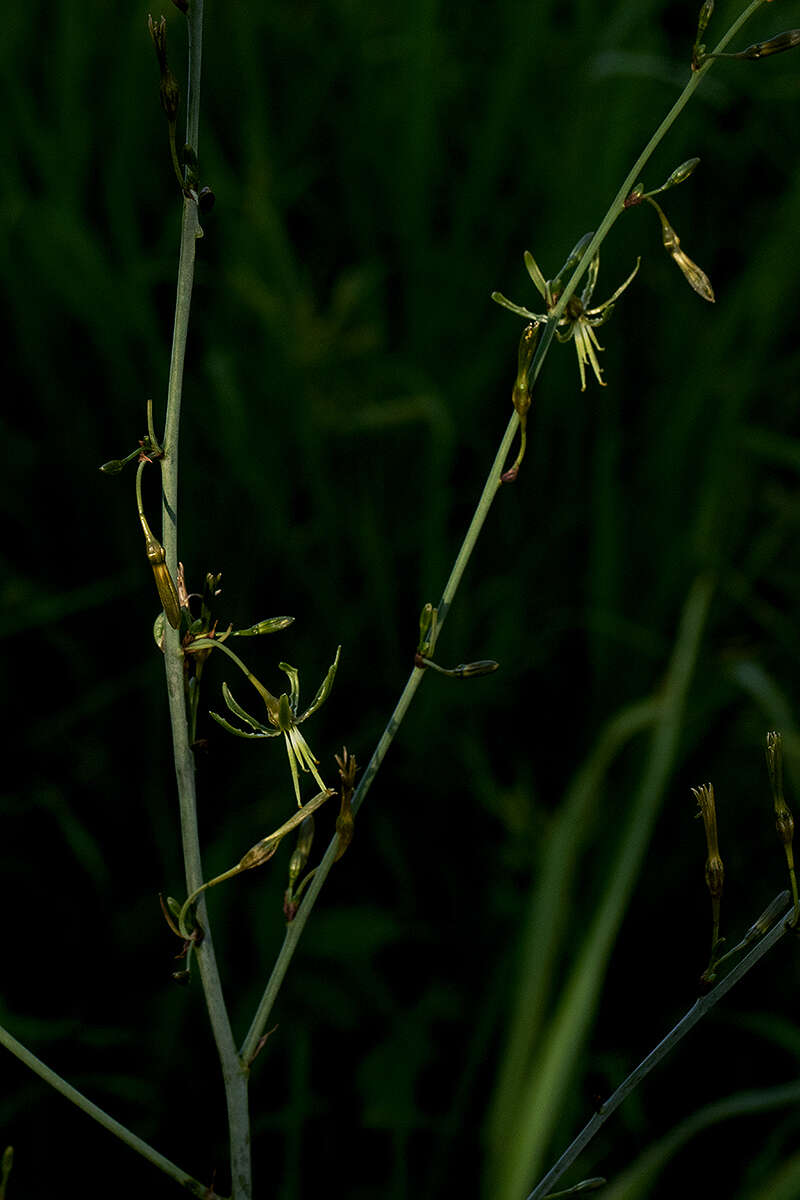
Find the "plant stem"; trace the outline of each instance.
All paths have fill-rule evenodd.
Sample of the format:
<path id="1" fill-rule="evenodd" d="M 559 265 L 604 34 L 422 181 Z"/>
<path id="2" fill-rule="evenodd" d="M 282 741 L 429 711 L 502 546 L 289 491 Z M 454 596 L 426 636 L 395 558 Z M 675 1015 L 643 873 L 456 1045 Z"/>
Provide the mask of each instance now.
<path id="1" fill-rule="evenodd" d="M 563 313 L 569 300 L 592 259 L 613 225 L 624 210 L 624 202 L 637 182 L 644 167 L 662 140 L 693 95 L 705 75 L 714 65 L 714 60 L 708 60 L 699 70 L 692 72 L 691 77 L 676 101 L 664 118 L 636 160 L 619 189 L 552 312 L 552 317 L 557 320 Z M 720 53 L 754 12 L 764 4 L 767 0 L 753 0 L 733 23 L 715 48 L 714 53 Z"/>
<path id="2" fill-rule="evenodd" d="M 790 929 L 789 922 L 794 911 L 790 908 L 757 945 L 711 992 L 699 998 L 666 1036 L 635 1068 L 594 1115 L 557 1162 L 528 1195 L 527 1200 L 541 1200 L 551 1189 L 620 1104 L 716 1003 L 758 963 L 761 959 Z"/>
<path id="3" fill-rule="evenodd" d="M 593 256 L 624 208 L 623 202 L 637 181 L 640 172 L 692 96 L 704 76 L 715 64 L 710 59 L 692 77 L 637 159 L 608 209 L 588 247 L 550 315 L 532 361 L 528 389 L 532 393 L 555 333 L 557 323 Z M 335 859 L 338 837 L 334 835 L 293 920 L 287 927 L 284 942 L 240 1052 L 244 1064 L 251 1062 L 307 920 Z M 457 556 L 438 606 L 436 631 L 429 651 L 431 655 L 465 570 L 501 484 L 501 474 L 519 425 L 518 413 L 513 410 L 474 514 Z M 424 671 L 414 668 L 353 797 L 352 807 L 354 814 L 361 805 L 421 682 Z M 743 24 L 767 0 L 751 0 L 750 4 L 731 26 L 716 47 L 714 53 L 722 51 Z"/>
<path id="4" fill-rule="evenodd" d="M 194 273 L 196 239 L 201 233 L 194 196 L 184 195 L 176 299 L 163 447 L 162 482 L 163 541 L 167 565 L 173 579 L 177 578 L 178 490 L 178 456 L 183 376 Z M 228 1114 L 233 1200 L 249 1200 L 251 1193 L 250 1139 L 247 1097 L 247 1075 L 238 1058 L 221 985 L 205 903 L 205 896 L 201 896 L 196 913 L 205 933 L 196 955 L 210 1020 L 222 1068 Z M 197 811 L 194 760 L 189 740 L 184 681 L 184 660 L 179 631 L 166 627 L 164 652 L 187 891 L 192 893 L 203 885 Z M 197 153 L 198 140 L 203 18 L 203 0 L 192 0 L 188 16 L 189 44 L 189 83 L 187 141 Z"/>
<path id="5" fill-rule="evenodd" d="M 199 1198 L 208 1197 L 209 1193 L 207 1186 L 196 1180 L 168 1159 L 154 1150 L 151 1146 L 113 1118 L 67 1082 L 22 1045 L 6 1030 L 0 1025 L 0 1043 L 41 1078 L 107 1130 L 166 1174 L 191 1194 Z"/>

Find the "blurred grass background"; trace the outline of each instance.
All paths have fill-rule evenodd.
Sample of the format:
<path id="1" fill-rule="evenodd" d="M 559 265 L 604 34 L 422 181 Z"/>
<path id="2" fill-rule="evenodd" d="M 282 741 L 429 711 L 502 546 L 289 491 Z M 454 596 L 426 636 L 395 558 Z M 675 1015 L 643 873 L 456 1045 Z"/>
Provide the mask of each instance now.
<path id="1" fill-rule="evenodd" d="M 712 277 L 718 303 L 703 305 L 664 253 L 653 211 L 631 210 L 605 242 L 596 299 L 605 300 L 642 254 L 642 269 L 600 337 L 608 386 L 580 393 L 573 347 L 551 352 L 529 422 L 529 452 L 517 484 L 501 492 L 438 649 L 443 664 L 495 656 L 500 673 L 466 683 L 427 679 L 305 934 L 251 1084 L 257 1195 L 292 1200 L 328 1192 L 357 1200 L 474 1196 L 520 1200 L 593 1109 L 693 1001 L 710 934 L 702 835 L 688 788 L 710 777 L 716 786 L 727 879 L 722 931 L 736 938 L 784 884 L 762 756 L 767 728 L 796 739 L 800 514 L 797 325 L 800 164 L 798 61 L 792 56 L 717 66 L 646 171 L 652 188 L 690 155 L 703 160 L 692 180 L 663 199 L 684 248 Z M 190 339 L 182 445 L 182 556 L 193 587 L 210 571 L 223 571 L 222 613 L 239 625 L 288 611 L 293 628 L 245 648 L 254 671 L 277 688 L 279 658 L 297 664 L 308 697 L 342 642 L 336 692 L 306 730 L 327 774 L 342 743 L 365 764 L 409 670 L 421 604 L 438 597 L 507 419 L 521 323 L 489 302 L 493 288 L 532 305 L 524 248 L 552 275 L 578 237 L 596 225 L 629 165 L 686 80 L 698 3 L 658 0 L 370 4 L 360 0 L 252 4 L 207 3 L 200 160 L 218 203 L 204 222 Z M 227 1188 L 223 1103 L 199 988 L 173 986 L 174 945 L 158 911 L 157 892 L 183 892 L 162 668 L 150 632 L 157 605 L 135 513 L 133 475 L 104 479 L 96 467 L 137 445 L 148 395 L 163 415 L 179 220 L 144 6 L 28 2 L 3 14 L 0 234 L 5 374 L 1 619 L 6 773 L 0 797 L 3 962 L 0 1021 L 49 1063 L 196 1176 Z M 626 1104 L 583 1159 L 583 1172 L 616 1178 L 614 1197 L 669 1196 L 689 1182 L 741 1200 L 800 1197 L 796 953 L 788 939 Z M 0 1060 L 0 1140 L 18 1151 L 8 1195 L 170 1196 L 175 1189 L 4 1055 Z M 200 764 L 201 821 L 208 875 L 227 867 L 292 808 L 281 747 L 240 743 L 207 722 L 208 753 Z M 235 1030 L 242 1036 L 280 942 L 288 847 L 265 868 L 210 897 Z M 743 33 L 742 46 L 800 21 L 792 3 L 764 9 Z M 182 77 L 183 18 L 168 7 L 172 68 Z M 719 37 L 740 5 L 720 2 L 707 40 Z M 206 703 L 217 708 L 225 663 L 210 664 Z M 155 471 L 145 501 L 157 518 Z M 334 813 L 317 821 L 323 845 Z"/>

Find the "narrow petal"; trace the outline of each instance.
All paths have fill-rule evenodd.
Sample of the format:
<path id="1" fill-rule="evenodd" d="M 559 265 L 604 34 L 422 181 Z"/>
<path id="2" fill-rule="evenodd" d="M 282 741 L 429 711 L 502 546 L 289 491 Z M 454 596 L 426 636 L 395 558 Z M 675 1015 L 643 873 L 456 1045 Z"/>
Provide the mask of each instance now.
<path id="1" fill-rule="evenodd" d="M 229 732 L 239 737 L 256 739 L 277 736 L 278 731 L 247 732 L 236 727 L 218 714 L 212 711 L 209 714 L 215 721 Z"/>
<path id="2" fill-rule="evenodd" d="M 228 708 L 232 712 L 253 729 L 258 731 L 264 735 L 268 732 L 266 728 L 246 711 L 234 698 L 227 684 L 223 682 L 222 689 L 223 697 Z"/>
<path id="3" fill-rule="evenodd" d="M 285 735 L 285 742 L 297 803 L 301 807 L 300 786 L 294 749 L 290 740 L 290 736 L 287 732 Z"/>
<path id="4" fill-rule="evenodd" d="M 544 323 L 547 319 L 545 315 L 540 314 L 536 314 L 525 308 L 514 304 L 499 292 L 495 291 L 491 295 L 492 300 L 516 314 L 536 323 Z"/>
<path id="5" fill-rule="evenodd" d="M 584 392 L 586 388 L 585 367 L 587 357 L 582 327 L 579 322 L 575 322 L 574 329 L 574 340 L 578 361 L 581 384 L 581 391 Z"/>
<path id="6" fill-rule="evenodd" d="M 603 304 L 591 310 L 588 315 L 593 316 L 601 313 L 618 299 L 622 293 L 629 285 L 637 273 L 640 265 L 640 257 L 637 257 L 636 264 L 629 276 Z"/>
<path id="7" fill-rule="evenodd" d="M 526 268 L 540 295 L 543 299 L 547 300 L 547 284 L 541 271 L 532 254 L 528 251 L 524 251 L 524 260 Z"/>
<path id="8" fill-rule="evenodd" d="M 584 308 L 588 307 L 596 285 L 599 269 L 599 250 L 593 257 L 587 271 L 586 281 L 587 281 L 581 294 L 581 303 Z"/>
<path id="9" fill-rule="evenodd" d="M 595 346 L 599 351 L 604 349 L 599 343 L 591 326 L 588 322 L 582 322 L 582 329 L 584 337 L 584 343 L 588 360 L 591 365 L 597 380 L 601 386 L 607 386 L 602 378 L 602 371 L 599 362 L 595 353 Z"/>
<path id="10" fill-rule="evenodd" d="M 280 662 L 278 667 L 289 677 L 290 685 L 290 689 L 289 702 L 293 715 L 296 715 L 299 702 L 299 674 L 298 669 L 285 662 Z"/>
<path id="11" fill-rule="evenodd" d="M 318 709 L 324 702 L 327 698 L 332 688 L 339 662 L 341 650 L 341 646 L 339 646 L 334 660 L 317 692 L 315 697 L 311 704 L 302 715 L 297 718 L 298 723 L 304 721 Z"/>

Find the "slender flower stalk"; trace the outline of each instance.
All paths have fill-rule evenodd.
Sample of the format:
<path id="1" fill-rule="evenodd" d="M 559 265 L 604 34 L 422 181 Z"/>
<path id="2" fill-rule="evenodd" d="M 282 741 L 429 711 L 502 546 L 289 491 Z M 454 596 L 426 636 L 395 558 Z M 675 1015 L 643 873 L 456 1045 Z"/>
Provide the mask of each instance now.
<path id="1" fill-rule="evenodd" d="M 201 233 L 196 199 L 188 188 L 183 199 L 178 273 L 162 459 L 162 489 L 163 541 L 166 567 L 173 581 L 178 575 L 178 486 L 179 438 L 184 368 L 194 276 L 196 242 Z M 204 896 L 199 897 L 197 915 L 205 934 L 196 951 L 198 967 L 222 1071 L 228 1115 L 233 1200 L 249 1200 L 252 1195 L 247 1074 L 238 1057 L 222 988 Z M 178 629 L 166 628 L 164 640 L 164 657 L 179 805 L 187 892 L 191 893 L 202 887 L 203 877 L 197 811 L 194 756 L 191 749 L 184 683 L 184 658 Z M 197 157 L 199 136 L 199 114 L 203 24 L 203 0 L 192 0 L 187 17 L 189 79 L 186 142 Z"/>

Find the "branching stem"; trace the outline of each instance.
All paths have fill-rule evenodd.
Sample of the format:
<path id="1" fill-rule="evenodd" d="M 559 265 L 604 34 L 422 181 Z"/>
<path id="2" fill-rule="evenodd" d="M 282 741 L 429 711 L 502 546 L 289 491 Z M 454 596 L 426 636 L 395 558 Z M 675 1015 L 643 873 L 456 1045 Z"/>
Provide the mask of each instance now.
<path id="1" fill-rule="evenodd" d="M 587 1123 L 558 1161 L 529 1194 L 526 1200 L 541 1200 L 561 1178 L 609 1117 L 648 1074 L 690 1031 L 733 986 L 738 983 L 791 928 L 790 923 L 793 910 L 789 909 L 754 948 L 712 991 L 700 997 L 670 1031 L 626 1078 Z"/>
<path id="2" fill-rule="evenodd" d="M 624 208 L 624 201 L 637 181 L 643 168 L 693 95 L 705 75 L 714 65 L 710 58 L 691 78 L 635 162 L 618 191 L 579 263 L 550 314 L 532 361 L 529 376 L 529 389 L 532 393 L 555 333 L 557 323 L 596 252 Z M 241 1050 L 242 1061 L 249 1064 L 257 1047 L 306 922 L 335 860 L 338 836 L 334 835 L 293 921 L 287 926 L 284 942 Z M 448 612 L 497 493 L 502 484 L 501 475 L 519 425 L 519 415 L 513 410 L 474 514 L 457 556 L 439 603 L 436 630 L 428 652 L 431 656 Z M 414 668 L 355 793 L 352 804 L 354 814 L 363 802 L 374 778 L 422 680 L 424 671 Z M 746 21 L 767 0 L 752 0 L 715 47 L 714 54 L 722 51 Z"/>

